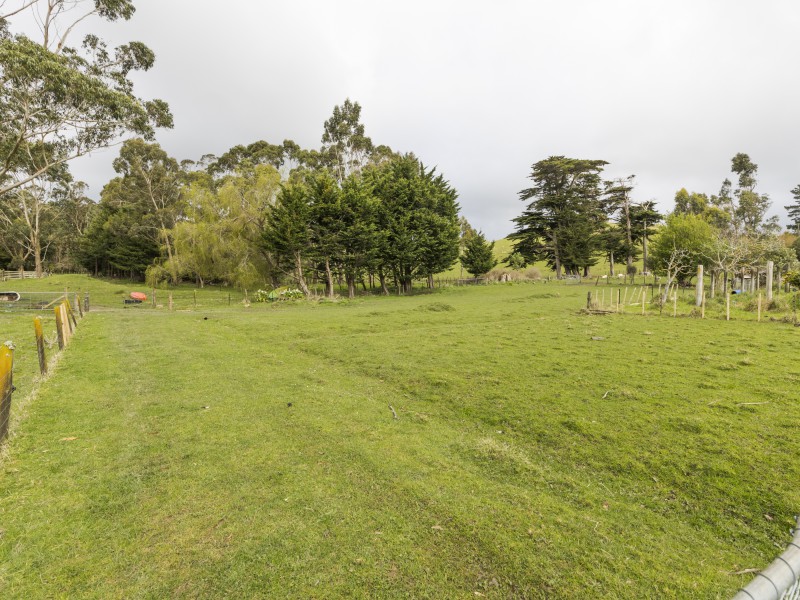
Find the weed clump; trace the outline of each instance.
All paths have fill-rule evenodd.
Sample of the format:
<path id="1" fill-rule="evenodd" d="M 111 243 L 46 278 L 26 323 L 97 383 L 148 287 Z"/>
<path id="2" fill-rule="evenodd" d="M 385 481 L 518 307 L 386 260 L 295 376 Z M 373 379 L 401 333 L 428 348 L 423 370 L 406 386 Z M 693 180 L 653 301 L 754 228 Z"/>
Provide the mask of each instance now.
<path id="1" fill-rule="evenodd" d="M 433 303 L 427 304 L 420 306 L 418 310 L 424 311 L 437 312 L 450 312 L 455 311 L 455 307 L 449 304 L 440 302 L 435 302 Z"/>

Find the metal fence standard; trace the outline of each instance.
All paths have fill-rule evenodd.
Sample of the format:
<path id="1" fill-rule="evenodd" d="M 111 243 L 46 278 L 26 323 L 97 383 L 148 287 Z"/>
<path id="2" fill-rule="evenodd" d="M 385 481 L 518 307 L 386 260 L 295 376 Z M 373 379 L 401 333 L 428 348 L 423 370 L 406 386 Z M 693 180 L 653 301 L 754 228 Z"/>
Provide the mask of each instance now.
<path id="1" fill-rule="evenodd" d="M 798 518 L 797 525 L 793 532 L 794 536 L 784 552 L 754 578 L 747 586 L 743 588 L 734 596 L 733 600 L 800 600 L 800 518 Z"/>

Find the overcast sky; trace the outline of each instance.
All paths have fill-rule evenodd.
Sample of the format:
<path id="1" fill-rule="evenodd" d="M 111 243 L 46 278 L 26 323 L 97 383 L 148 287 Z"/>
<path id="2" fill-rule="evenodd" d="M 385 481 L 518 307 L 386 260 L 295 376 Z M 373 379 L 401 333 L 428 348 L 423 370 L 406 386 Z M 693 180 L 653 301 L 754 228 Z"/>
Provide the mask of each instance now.
<path id="1" fill-rule="evenodd" d="M 291 138 L 304 147 L 319 147 L 323 123 L 347 97 L 362 104 L 362 121 L 374 143 L 413 153 L 438 168 L 458 191 L 463 214 L 491 238 L 504 237 L 514 229 L 510 221 L 524 208 L 516 193 L 527 185 L 532 163 L 552 155 L 607 160 L 606 178 L 636 175 L 636 200 L 655 199 L 663 210 L 671 210 L 678 188 L 717 194 L 734 154 L 745 151 L 758 166 L 758 191 L 770 194 L 775 212 L 786 222 L 783 206 L 791 202 L 790 189 L 800 183 L 800 4 L 795 0 L 701 0 L 421 1 L 294 0 L 286 3 L 263 0 L 136 0 L 137 12 L 129 22 L 91 25 L 113 44 L 140 39 L 156 51 L 156 67 L 135 79 L 139 96 L 167 100 L 175 117 L 175 129 L 158 133 L 158 140 L 176 159 L 195 158 L 262 139 L 275 143 Z M 117 150 L 96 153 L 73 167 L 73 172 L 90 183 L 94 197 L 113 174 L 110 166 Z"/>

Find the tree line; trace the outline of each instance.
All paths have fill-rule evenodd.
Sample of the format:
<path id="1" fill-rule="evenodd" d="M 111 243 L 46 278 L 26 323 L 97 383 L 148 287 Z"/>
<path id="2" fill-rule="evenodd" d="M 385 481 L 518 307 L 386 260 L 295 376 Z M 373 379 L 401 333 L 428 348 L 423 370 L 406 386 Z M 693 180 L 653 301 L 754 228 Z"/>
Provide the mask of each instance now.
<path id="1" fill-rule="evenodd" d="M 529 203 L 521 215 L 514 219 L 515 231 L 509 236 L 513 242 L 513 251 L 506 261 L 513 266 L 544 260 L 558 276 L 584 274 L 602 258 L 606 258 L 613 276 L 616 262 L 624 261 L 627 274 L 636 273 L 634 264 L 641 256 L 645 270 L 665 275 L 668 283 L 688 281 L 701 263 L 715 277 L 721 277 L 724 290 L 730 273 L 763 265 L 771 259 L 783 271 L 796 268 L 800 249 L 800 242 L 782 233 L 777 217 L 765 218 L 772 201 L 757 190 L 758 167 L 746 153 L 738 153 L 731 160 L 731 172 L 735 175 L 736 185 L 726 177 L 718 194 L 688 192 L 684 187 L 676 193 L 674 210 L 665 217 L 656 210 L 653 201 L 634 202 L 634 177 L 603 181 L 602 173 L 607 161 L 553 156 L 533 164 L 530 177 L 534 185 L 519 192 L 520 199 Z M 795 203 L 786 207 L 794 234 L 800 234 L 800 185 L 791 190 Z"/>
<path id="2" fill-rule="evenodd" d="M 324 282 L 327 294 L 333 294 L 334 280 L 345 281 L 351 296 L 358 284 L 409 291 L 412 281 L 449 268 L 459 257 L 458 195 L 444 177 L 411 154 L 400 155 L 386 146 L 374 146 L 360 121 L 360 105 L 347 99 L 324 124 L 321 148 L 307 150 L 290 140 L 277 144 L 261 141 L 233 147 L 218 157 L 207 155 L 196 161 L 177 161 L 154 142 L 156 128 L 171 128 L 173 120 L 167 103 L 135 96 L 132 74 L 152 68 L 156 57 L 147 46 L 137 41 L 111 48 L 95 34 L 87 35 L 80 45 L 71 45 L 73 27 L 87 19 L 128 20 L 135 12 L 132 0 L 11 0 L 0 3 L 0 262 L 13 269 L 86 270 L 98 274 L 146 277 L 152 282 L 191 279 L 202 285 L 210 281 L 245 287 L 283 283 L 287 278 L 307 293 L 309 278 Z M 113 165 L 117 176 L 104 186 L 98 203 L 88 198 L 86 185 L 71 178 L 69 162 L 115 142 L 127 133 L 137 136 L 124 142 Z M 41 39 L 34 40 L 10 30 L 14 20 L 26 13 L 40 23 Z"/>

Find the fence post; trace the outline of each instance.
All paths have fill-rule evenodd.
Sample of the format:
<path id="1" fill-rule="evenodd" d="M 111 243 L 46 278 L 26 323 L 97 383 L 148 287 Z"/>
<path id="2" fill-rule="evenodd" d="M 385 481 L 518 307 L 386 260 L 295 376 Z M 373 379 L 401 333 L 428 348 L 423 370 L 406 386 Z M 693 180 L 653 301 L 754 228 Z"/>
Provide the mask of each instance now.
<path id="1" fill-rule="evenodd" d="M 730 321 L 730 302 L 731 294 L 729 289 L 726 295 L 726 321 Z"/>
<path id="2" fill-rule="evenodd" d="M 54 310 L 56 321 L 56 329 L 59 349 L 63 350 L 65 346 L 65 341 L 62 320 L 62 314 L 60 306 L 56 306 Z"/>
<path id="3" fill-rule="evenodd" d="M 172 311 L 173 309 L 173 297 L 172 292 L 170 292 L 168 297 L 168 301 L 169 311 Z"/>
<path id="4" fill-rule="evenodd" d="M 82 320 L 84 316 L 84 314 L 83 309 L 80 300 L 79 295 L 76 293 L 74 296 L 74 303 L 78 310 L 79 315 Z"/>
<path id="5" fill-rule="evenodd" d="M 47 375 L 47 365 L 45 351 L 44 339 L 41 321 L 41 317 L 34 317 L 34 326 L 40 370 L 41 375 Z"/>
<path id="6" fill-rule="evenodd" d="M 760 291 L 758 295 L 757 306 L 757 322 L 761 321 L 762 299 L 762 294 Z"/>
<path id="7" fill-rule="evenodd" d="M 767 261 L 766 287 L 767 302 L 771 304 L 773 297 L 773 288 L 774 266 L 774 261 Z"/>
<path id="8" fill-rule="evenodd" d="M 10 418 L 11 400 L 13 389 L 13 347 L 7 343 L 0 347 L 0 442 L 7 438 Z"/>
<path id="9" fill-rule="evenodd" d="M 702 302 L 704 287 L 704 268 L 702 264 L 697 265 L 696 299 L 695 300 L 697 308 L 701 306 Z"/>
<path id="10" fill-rule="evenodd" d="M 84 312 L 89 312 L 90 310 L 90 300 L 89 291 L 85 292 L 84 301 Z"/>
<path id="11" fill-rule="evenodd" d="M 590 290 L 588 293 L 587 291 L 587 307 L 586 305 L 587 310 L 590 310 L 591 309 L 591 305 L 592 293 Z"/>
<path id="12" fill-rule="evenodd" d="M 65 302 L 65 308 L 70 319 L 72 324 L 71 331 L 73 334 L 77 327 L 77 320 L 68 299 Z"/>

